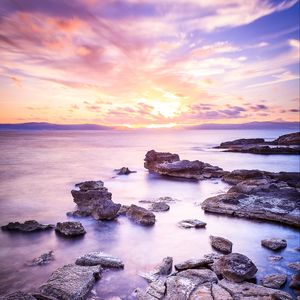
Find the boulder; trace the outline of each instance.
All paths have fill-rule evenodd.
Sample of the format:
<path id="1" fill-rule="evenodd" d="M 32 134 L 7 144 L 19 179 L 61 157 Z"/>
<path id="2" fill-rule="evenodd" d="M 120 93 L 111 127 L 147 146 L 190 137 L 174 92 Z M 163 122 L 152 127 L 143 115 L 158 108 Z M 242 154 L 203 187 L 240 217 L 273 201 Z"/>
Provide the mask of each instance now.
<path id="1" fill-rule="evenodd" d="M 186 219 L 179 222 L 178 221 L 178 226 L 185 229 L 194 228 L 204 228 L 206 227 L 206 223 L 196 219 Z"/>
<path id="2" fill-rule="evenodd" d="M 154 225 L 156 220 L 155 217 L 155 215 L 150 211 L 142 207 L 132 204 L 127 211 L 126 216 L 130 219 L 137 223 L 142 225 L 149 226 Z"/>
<path id="3" fill-rule="evenodd" d="M 139 300 L 160 300 L 164 298 L 164 295 L 166 290 L 165 281 L 163 280 L 158 279 L 158 280 L 151 282 L 144 292 L 143 290 L 137 289 L 136 292 L 136 299 Z"/>
<path id="4" fill-rule="evenodd" d="M 118 258 L 106 253 L 98 251 L 99 252 L 91 252 L 80 257 L 76 259 L 76 265 L 85 266 L 95 266 L 99 265 L 104 268 L 124 268 L 124 264 L 121 259 Z"/>
<path id="5" fill-rule="evenodd" d="M 164 202 L 155 202 L 150 205 L 149 210 L 155 212 L 164 212 L 169 210 L 170 208 L 170 206 Z"/>
<path id="6" fill-rule="evenodd" d="M 27 263 L 27 265 L 32 266 L 42 265 L 46 265 L 50 263 L 50 262 L 54 260 L 54 257 L 52 249 L 51 251 L 45 253 L 36 258 L 35 258 L 31 261 Z"/>
<path id="7" fill-rule="evenodd" d="M 0 300 L 35 300 L 37 299 L 30 294 L 26 293 L 25 293 L 21 291 L 17 291 L 17 292 L 12 293 L 5 296 L 0 296 Z"/>
<path id="8" fill-rule="evenodd" d="M 11 222 L 6 225 L 2 226 L 1 225 L 2 230 L 15 231 L 30 232 L 46 230 L 53 229 L 55 226 L 51 224 L 46 225 L 42 224 L 41 224 L 35 220 L 28 220 L 23 223 L 17 222 Z"/>
<path id="9" fill-rule="evenodd" d="M 211 264 L 215 261 L 212 259 L 206 258 L 202 258 L 200 259 L 190 259 L 180 263 L 176 264 L 175 267 L 176 270 L 179 271 L 190 269 L 203 268 L 208 268 L 210 264 Z"/>
<path id="10" fill-rule="evenodd" d="M 68 237 L 72 237 L 82 235 L 84 235 L 86 232 L 83 226 L 80 222 L 73 222 L 70 221 L 66 222 L 58 222 L 55 229 L 56 231 L 57 232 L 63 235 Z"/>
<path id="11" fill-rule="evenodd" d="M 136 173 L 136 171 L 132 171 L 127 167 L 123 167 L 119 169 L 115 169 L 115 170 L 117 173 L 117 175 L 128 175 L 132 173 Z"/>
<path id="12" fill-rule="evenodd" d="M 77 205 L 77 210 L 73 214 L 80 216 L 87 216 L 92 215 L 95 219 L 100 220 L 111 220 L 117 217 L 121 204 L 116 204 L 111 200 L 112 194 L 104 187 L 104 183 L 101 181 L 87 181 L 74 185 L 80 190 L 72 190 L 71 192 L 74 201 Z"/>
<path id="13" fill-rule="evenodd" d="M 293 269 L 297 271 L 300 271 L 300 262 L 292 262 L 294 263 L 290 263 L 289 262 L 288 267 Z"/>
<path id="14" fill-rule="evenodd" d="M 280 250 L 287 247 L 287 243 L 286 240 L 278 238 L 271 238 L 269 239 L 265 239 L 261 241 L 261 244 L 262 246 L 275 251 L 278 250 Z"/>
<path id="15" fill-rule="evenodd" d="M 212 283 L 212 295 L 214 300 L 219 300 L 217 299 L 224 300 L 233 300 L 233 299 L 230 293 L 219 285 L 214 283 L 213 285 Z"/>
<path id="16" fill-rule="evenodd" d="M 268 275 L 263 278 L 262 281 L 262 285 L 266 287 L 277 289 L 281 288 L 286 282 L 287 278 L 287 275 L 283 274 L 271 274 L 273 275 Z"/>
<path id="17" fill-rule="evenodd" d="M 221 237 L 215 236 L 210 236 L 210 242 L 212 247 L 217 250 L 225 254 L 228 254 L 232 252 L 232 246 L 233 246 L 232 242 L 227 239 Z"/>
<path id="18" fill-rule="evenodd" d="M 298 273 L 292 275 L 290 285 L 289 284 L 290 288 L 298 290 L 300 290 L 300 272 L 296 272 Z"/>
<path id="19" fill-rule="evenodd" d="M 130 206 L 126 205 L 121 205 L 121 206 L 118 212 L 118 215 L 126 215 L 127 212 Z"/>
<path id="20" fill-rule="evenodd" d="M 218 260 L 214 264 L 214 268 L 218 274 L 222 274 L 222 277 L 230 281 L 237 282 L 242 282 L 246 280 L 252 279 L 255 275 L 257 271 L 257 269 L 253 262 L 246 256 L 242 254 L 236 253 L 230 253 L 232 254 L 225 255 Z"/>
<path id="21" fill-rule="evenodd" d="M 48 281 L 39 288 L 40 297 L 52 297 L 56 299 L 67 300 L 81 300 L 86 299 L 96 280 L 100 278 L 101 270 L 101 266 L 79 266 L 74 264 L 70 264 L 62 267 L 53 272 Z"/>

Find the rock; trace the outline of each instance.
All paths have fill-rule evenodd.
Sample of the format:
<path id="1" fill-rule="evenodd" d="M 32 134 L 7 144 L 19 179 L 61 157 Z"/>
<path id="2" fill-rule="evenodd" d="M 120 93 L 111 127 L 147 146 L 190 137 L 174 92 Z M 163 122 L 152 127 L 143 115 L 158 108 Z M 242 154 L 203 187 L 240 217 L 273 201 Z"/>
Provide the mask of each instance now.
<path id="1" fill-rule="evenodd" d="M 83 226 L 80 222 L 73 222 L 69 221 L 67 222 L 58 222 L 55 229 L 57 233 L 58 232 L 66 236 L 71 237 L 75 236 L 84 235 L 86 232 Z"/>
<path id="2" fill-rule="evenodd" d="M 154 225 L 156 220 L 155 217 L 155 215 L 150 211 L 142 207 L 137 206 L 133 204 L 129 207 L 129 208 L 126 214 L 127 217 L 137 223 L 142 225 L 149 226 Z"/>
<path id="3" fill-rule="evenodd" d="M 179 222 L 178 221 L 178 226 L 182 228 L 188 229 L 191 228 L 204 228 L 206 227 L 206 223 L 196 219 L 187 219 L 183 220 Z"/>
<path id="4" fill-rule="evenodd" d="M 11 222 L 6 225 L 2 226 L 1 225 L 2 230 L 15 231 L 29 232 L 46 230 L 53 229 L 55 226 L 51 224 L 46 225 L 38 223 L 36 220 L 28 220 L 23 223 L 17 222 Z"/>
<path id="5" fill-rule="evenodd" d="M 268 260 L 274 262 L 275 262 L 279 261 L 283 259 L 283 257 L 279 255 L 272 255 L 268 257 Z"/>
<path id="6" fill-rule="evenodd" d="M 74 201 L 77 205 L 78 210 L 73 213 L 80 216 L 87 216 L 92 215 L 95 219 L 100 220 L 111 220 L 117 217 L 121 204 L 114 203 L 111 199 L 112 195 L 104 186 L 103 181 L 86 181 L 75 185 L 80 189 L 78 190 L 72 190 L 71 192 Z"/>
<path id="7" fill-rule="evenodd" d="M 136 173 L 136 171 L 132 171 L 127 167 L 123 167 L 119 169 L 115 169 L 115 170 L 117 173 L 117 175 L 128 175 L 132 173 Z"/>
<path id="8" fill-rule="evenodd" d="M 166 293 L 164 299 L 168 300 L 181 299 L 179 300 L 190 299 L 205 299 L 198 296 L 192 294 L 197 292 L 198 289 L 203 290 L 201 286 L 206 283 L 216 283 L 217 279 L 216 275 L 210 270 L 206 269 L 192 269 L 180 272 L 175 276 L 169 276 L 166 281 Z"/>
<path id="9" fill-rule="evenodd" d="M 201 259 L 190 259 L 180 263 L 176 264 L 175 267 L 176 270 L 180 271 L 188 269 L 203 268 L 208 268 L 210 264 L 211 264 L 215 261 L 213 259 L 203 258 Z"/>
<path id="10" fill-rule="evenodd" d="M 157 212 L 164 212 L 169 210 L 170 208 L 170 206 L 164 202 L 155 202 L 157 203 L 152 203 L 149 208 L 150 211 Z"/>
<path id="11" fill-rule="evenodd" d="M 264 144 L 265 142 L 266 141 L 262 138 L 252 138 L 248 139 L 239 139 L 222 143 L 218 146 L 214 148 L 225 148 L 238 147 L 246 145 Z"/>
<path id="12" fill-rule="evenodd" d="M 76 265 L 85 266 L 94 266 L 99 265 L 104 268 L 124 268 L 124 264 L 121 259 L 120 259 L 109 254 L 103 253 L 105 252 L 91 252 L 82 256 L 78 258 L 77 258 L 75 263 Z"/>
<path id="13" fill-rule="evenodd" d="M 126 215 L 127 212 L 130 206 L 126 205 L 121 205 L 121 206 L 118 212 L 118 215 Z"/>
<path id="14" fill-rule="evenodd" d="M 258 179 L 262 179 L 266 178 L 266 176 L 265 172 L 258 170 L 245 170 L 241 169 L 243 170 L 235 170 L 231 172 L 224 175 L 222 179 L 223 179 L 224 182 L 231 184 L 236 184 L 243 181 L 251 179 L 251 180 Z"/>
<path id="15" fill-rule="evenodd" d="M 280 299 L 283 300 L 291 300 L 293 299 L 288 293 L 274 289 L 268 288 L 262 286 L 247 282 L 239 283 L 234 283 L 224 279 L 217 283 L 223 288 L 230 293 L 233 299 L 242 300 L 265 300 L 263 299 L 270 300 Z"/>
<path id="16" fill-rule="evenodd" d="M 180 200 L 177 199 L 174 199 L 174 198 L 167 196 L 163 196 L 165 197 L 160 197 L 158 198 L 158 202 L 172 203 Z"/>
<path id="17" fill-rule="evenodd" d="M 300 132 L 294 132 L 296 133 L 292 133 L 284 135 L 281 136 L 272 142 L 272 144 L 281 145 L 300 145 Z"/>
<path id="18" fill-rule="evenodd" d="M 36 298 L 31 295 L 30 294 L 19 291 L 12 293 L 5 296 L 0 297 L 0 300 L 36 300 Z"/>
<path id="19" fill-rule="evenodd" d="M 282 154 L 289 155 L 296 155 L 300 154 L 300 149 L 298 146 L 297 148 L 291 147 L 274 147 L 257 145 L 255 146 L 244 146 L 237 148 L 230 148 L 225 150 L 224 152 L 246 153 L 265 155 L 276 154 L 284 155 Z"/>
<path id="20" fill-rule="evenodd" d="M 290 263 L 289 262 L 288 267 L 293 269 L 297 271 L 300 271 L 300 262 L 292 262 L 294 263 Z"/>
<path id="21" fill-rule="evenodd" d="M 281 274 L 271 274 L 273 275 L 268 275 L 263 278 L 262 281 L 262 285 L 266 287 L 278 289 L 285 284 L 287 279 L 287 275 Z"/>
<path id="22" fill-rule="evenodd" d="M 144 167 L 150 171 L 161 175 L 165 175 L 175 177 L 201 180 L 207 178 L 217 178 L 221 177 L 224 173 L 222 169 L 218 167 L 196 160 L 197 161 L 179 160 L 179 155 L 175 154 L 162 152 L 158 152 L 151 150 L 146 153 Z"/>
<path id="23" fill-rule="evenodd" d="M 214 283 L 212 285 L 212 295 L 214 300 L 219 300 L 217 299 L 224 300 L 233 300 L 233 299 L 229 292 L 227 291 L 219 285 Z"/>
<path id="24" fill-rule="evenodd" d="M 154 269 L 149 272 L 145 273 L 140 273 L 138 274 L 149 282 L 151 282 L 156 281 L 162 277 L 169 275 L 172 271 L 173 262 L 173 258 L 171 257 L 165 257 L 161 263 L 156 266 L 155 267 Z"/>
<path id="25" fill-rule="evenodd" d="M 230 253 L 232 254 L 225 255 L 218 260 L 214 264 L 214 269 L 226 279 L 230 281 L 237 282 L 241 282 L 253 278 L 257 271 L 257 269 L 253 262 L 246 256 L 242 254 L 236 253 Z"/>
<path id="26" fill-rule="evenodd" d="M 210 242 L 212 247 L 217 250 L 223 253 L 228 254 L 232 252 L 232 246 L 233 246 L 232 242 L 227 239 L 220 237 L 214 236 L 210 236 Z"/>
<path id="27" fill-rule="evenodd" d="M 49 297 L 53 297 L 57 299 L 66 300 L 80 300 L 85 299 L 92 288 L 95 282 L 95 280 L 100 278 L 101 270 L 101 266 L 79 266 L 74 264 L 70 264 L 62 267 L 53 272 L 48 281 L 39 288 L 39 293 L 43 296 Z"/>
<path id="28" fill-rule="evenodd" d="M 165 281 L 163 280 L 158 280 L 151 282 L 147 288 L 146 291 L 142 291 L 139 289 L 137 289 L 136 294 L 136 298 L 139 300 L 159 300 L 164 298 L 164 295 L 166 290 Z"/>
<path id="29" fill-rule="evenodd" d="M 52 249 L 51 251 L 45 253 L 36 258 L 31 261 L 27 263 L 27 265 L 32 266 L 40 265 L 44 265 L 48 264 L 55 259 L 54 258 L 54 257 Z"/>
<path id="30" fill-rule="evenodd" d="M 269 249 L 274 250 L 280 250 L 287 247 L 287 243 L 286 240 L 277 238 L 272 238 L 270 239 L 265 239 L 261 241 L 261 245 Z"/>
<path id="31" fill-rule="evenodd" d="M 298 273 L 292 275 L 290 284 L 289 286 L 294 289 L 299 290 L 300 290 L 300 272 L 296 272 Z"/>

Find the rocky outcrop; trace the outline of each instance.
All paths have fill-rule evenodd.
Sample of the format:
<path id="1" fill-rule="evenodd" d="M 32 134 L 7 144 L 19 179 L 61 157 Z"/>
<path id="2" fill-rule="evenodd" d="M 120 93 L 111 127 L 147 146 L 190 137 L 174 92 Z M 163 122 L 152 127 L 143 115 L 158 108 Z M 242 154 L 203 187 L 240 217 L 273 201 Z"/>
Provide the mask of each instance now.
<path id="1" fill-rule="evenodd" d="M 222 143 L 218 146 L 214 148 L 227 148 L 243 146 L 248 145 L 264 144 L 265 142 L 266 141 L 262 138 L 251 138 L 247 139 L 239 139 Z"/>
<path id="2" fill-rule="evenodd" d="M 220 237 L 214 236 L 210 236 L 210 242 L 212 247 L 217 250 L 225 254 L 228 254 L 232 252 L 232 246 L 233 246 L 232 242 L 227 239 Z"/>
<path id="3" fill-rule="evenodd" d="M 117 172 L 117 175 L 128 175 L 132 173 L 136 173 L 136 171 L 132 171 L 127 167 L 123 167 L 119 169 L 116 169 L 113 171 Z"/>
<path id="4" fill-rule="evenodd" d="M 14 231 L 30 232 L 39 231 L 53 229 L 55 226 L 51 224 L 45 225 L 38 222 L 34 220 L 28 220 L 23 223 L 17 222 L 11 222 L 6 225 L 0 227 L 3 229 L 1 230 Z"/>
<path id="5" fill-rule="evenodd" d="M 178 271 L 181 271 L 189 269 L 206 268 L 208 268 L 214 261 L 213 259 L 209 258 L 202 258 L 198 259 L 190 259 L 183 262 L 179 263 L 175 265 L 175 269 Z"/>
<path id="6" fill-rule="evenodd" d="M 218 260 L 214 263 L 213 268 L 216 272 L 218 274 L 222 275 L 222 277 L 230 281 L 239 283 L 240 282 L 251 279 L 256 275 L 257 269 L 253 262 L 246 256 L 242 254 L 238 253 L 230 253 L 232 254 L 225 255 Z"/>
<path id="7" fill-rule="evenodd" d="M 52 261 L 54 260 L 54 256 L 53 251 L 50 251 L 43 254 L 36 258 L 35 258 L 31 261 L 26 264 L 30 266 L 35 266 L 39 265 L 39 266 L 43 265 L 47 265 L 48 264 Z"/>
<path id="8" fill-rule="evenodd" d="M 150 211 L 142 207 L 132 204 L 129 208 L 126 213 L 126 216 L 133 221 L 139 224 L 146 226 L 150 226 L 155 224 L 156 218 L 155 220 L 155 215 Z"/>
<path id="9" fill-rule="evenodd" d="M 263 278 L 262 281 L 262 285 L 266 287 L 277 289 L 281 288 L 286 282 L 287 278 L 287 275 L 283 274 L 271 274 L 273 275 L 268 275 Z"/>
<path id="10" fill-rule="evenodd" d="M 256 154 L 267 155 L 274 154 L 289 155 L 296 155 L 300 154 L 300 149 L 298 146 L 297 148 L 293 147 L 281 147 L 267 146 L 269 145 L 263 146 L 259 145 L 257 146 L 249 146 L 245 147 L 235 148 L 226 149 L 224 152 L 246 153 Z"/>
<path id="11" fill-rule="evenodd" d="M 195 219 L 186 219 L 179 222 L 178 221 L 178 226 L 185 229 L 194 228 L 205 228 L 207 224 L 205 222 Z"/>
<path id="12" fill-rule="evenodd" d="M 74 264 L 70 264 L 62 267 L 53 272 L 48 281 L 39 288 L 40 299 L 43 299 L 42 296 L 56 299 L 71 300 L 81 300 L 85 299 L 92 288 L 96 280 L 100 278 L 101 270 L 101 266 L 79 266 Z"/>
<path id="13" fill-rule="evenodd" d="M 72 190 L 71 192 L 74 201 L 77 205 L 77 210 L 73 214 L 76 216 L 88 216 L 90 215 L 97 220 L 111 220 L 117 217 L 121 204 L 116 204 L 111 200 L 112 194 L 104 187 L 104 183 L 101 181 L 86 181 L 75 185 L 80 189 L 78 190 Z"/>
<path id="14" fill-rule="evenodd" d="M 156 202 L 154 203 L 153 203 L 149 206 L 149 210 L 155 212 L 164 212 L 169 210 L 170 208 L 170 206 L 164 202 Z"/>
<path id="15" fill-rule="evenodd" d="M 261 245 L 269 249 L 276 251 L 276 250 L 280 250 L 287 247 L 287 243 L 286 240 L 277 238 L 271 238 L 269 239 L 265 239 L 261 241 Z"/>
<path id="16" fill-rule="evenodd" d="M 109 254 L 103 253 L 105 252 L 92 252 L 84 255 L 76 259 L 76 265 L 85 266 L 95 266 L 99 265 L 103 268 L 124 268 L 124 264 L 121 259 L 120 259 Z"/>
<path id="17" fill-rule="evenodd" d="M 12 293 L 2 297 L 0 297 L 0 300 L 35 300 L 37 299 L 30 294 L 19 291 Z"/>
<path id="18" fill-rule="evenodd" d="M 161 152 L 157 152 L 154 150 L 146 152 L 144 167 L 150 171 L 162 175 L 184 178 L 201 180 L 207 178 L 217 178 L 221 177 L 224 173 L 222 169 L 218 167 L 196 160 L 197 161 L 180 160 L 178 155 L 176 154 Z"/>
<path id="19" fill-rule="evenodd" d="M 61 222 L 57 223 L 55 230 L 57 232 L 63 235 L 68 237 L 72 237 L 77 236 L 84 235 L 86 232 L 83 226 L 80 222 L 74 222 L 68 221 L 70 222 Z"/>
<path id="20" fill-rule="evenodd" d="M 272 142 L 271 142 L 272 144 L 281 145 L 300 145 L 300 132 L 294 132 L 296 133 L 292 133 L 284 135 L 283 135 L 276 139 Z"/>

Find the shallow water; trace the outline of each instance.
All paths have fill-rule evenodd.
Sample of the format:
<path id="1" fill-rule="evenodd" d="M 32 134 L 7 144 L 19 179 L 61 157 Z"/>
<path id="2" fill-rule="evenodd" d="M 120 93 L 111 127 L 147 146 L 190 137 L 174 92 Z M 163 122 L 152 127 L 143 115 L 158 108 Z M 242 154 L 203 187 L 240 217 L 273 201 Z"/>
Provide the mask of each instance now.
<path id="1" fill-rule="evenodd" d="M 9 221 L 35 219 L 43 223 L 53 223 L 73 219 L 66 216 L 66 212 L 73 210 L 74 206 L 70 192 L 75 183 L 86 180 L 102 180 L 112 193 L 114 202 L 125 204 L 136 203 L 140 200 L 157 198 L 161 196 L 170 196 L 181 200 L 171 204 L 170 212 L 156 213 L 157 219 L 155 226 L 146 228 L 130 222 L 126 217 L 119 217 L 117 221 L 109 222 L 97 222 L 89 218 L 80 219 L 87 231 L 83 238 L 73 239 L 66 239 L 56 235 L 54 231 L 28 234 L 0 232 L 0 295 L 17 290 L 31 291 L 47 280 L 49 276 L 57 267 L 73 262 L 76 257 L 91 251 L 100 250 L 119 256 L 125 262 L 125 269 L 120 271 L 108 271 L 95 286 L 93 292 L 93 299 L 107 299 L 113 296 L 128 298 L 135 288 L 146 286 L 146 282 L 136 274 L 149 270 L 165 256 L 172 256 L 176 262 L 194 257 L 200 257 L 213 251 L 209 244 L 209 235 L 219 235 L 230 239 L 234 243 L 233 251 L 242 253 L 250 257 L 258 267 L 258 281 L 265 274 L 284 272 L 291 276 L 292 270 L 287 267 L 287 263 L 299 260 L 299 253 L 295 249 L 299 244 L 299 233 L 293 228 L 270 223 L 258 222 L 209 214 L 205 214 L 195 203 L 200 203 L 208 197 L 226 191 L 229 186 L 218 180 L 209 180 L 200 182 L 171 179 L 150 175 L 143 167 L 143 159 L 146 152 L 151 149 L 178 153 L 181 158 L 201 160 L 228 170 L 241 169 L 258 169 L 270 171 L 299 171 L 299 156 L 289 155 L 261 155 L 230 153 L 224 153 L 211 148 L 221 142 L 241 138 L 260 137 L 272 139 L 289 132 L 285 131 L 239 130 L 207 131 L 183 131 L 154 130 L 150 131 L 92 131 L 0 132 L 0 210 L 1 226 Z M 259 246 L 262 238 L 275 237 L 286 238 L 289 247 L 278 253 L 284 257 L 282 261 L 270 263 L 267 259 L 269 255 L 278 254 Z M 55 260 L 46 266 L 32 267 L 24 266 L 25 262 L 49 250 L 54 250 Z M 190 230 L 178 228 L 176 222 L 186 218 L 197 218 L 207 223 L 206 229 Z M 138 172 L 127 176 L 115 176 L 113 169 L 127 166 Z"/>

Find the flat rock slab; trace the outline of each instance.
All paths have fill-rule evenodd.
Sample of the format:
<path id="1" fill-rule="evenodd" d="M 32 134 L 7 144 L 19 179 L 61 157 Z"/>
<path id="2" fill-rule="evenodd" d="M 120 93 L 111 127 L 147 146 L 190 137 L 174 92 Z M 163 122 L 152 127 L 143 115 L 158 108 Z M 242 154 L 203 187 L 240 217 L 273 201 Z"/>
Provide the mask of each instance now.
<path id="1" fill-rule="evenodd" d="M 78 265 L 85 266 L 94 266 L 99 265 L 104 268 L 124 268 L 124 264 L 121 259 L 120 259 L 109 254 L 103 253 L 105 252 L 92 252 L 84 255 L 78 258 L 77 258 L 75 263 Z"/>
<path id="2" fill-rule="evenodd" d="M 275 251 L 283 249 L 287 247 L 287 243 L 286 240 L 278 238 L 271 238 L 269 239 L 265 239 L 261 241 L 261 245 L 264 247 Z"/>
<path id="3" fill-rule="evenodd" d="M 198 259 L 194 258 L 196 259 L 190 259 L 183 262 L 179 263 L 175 265 L 175 269 L 179 271 L 190 269 L 201 268 L 206 268 L 215 261 L 213 259 L 205 258 Z"/>
<path id="4" fill-rule="evenodd" d="M 36 298 L 31 295 L 30 294 L 19 291 L 12 293 L 8 295 L 0 297 L 0 300 L 36 300 Z"/>
<path id="5" fill-rule="evenodd" d="M 84 235 L 86 232 L 83 226 L 80 222 L 74 222 L 68 221 L 70 222 L 61 222 L 57 223 L 55 230 L 61 234 L 68 237 L 72 237 L 77 236 Z"/>
<path id="6" fill-rule="evenodd" d="M 136 223 L 146 226 L 151 226 L 155 224 L 156 218 L 155 220 L 155 215 L 150 211 L 142 207 L 135 205 L 132 204 L 127 211 L 126 214 L 127 217 Z"/>
<path id="7" fill-rule="evenodd" d="M 53 229 L 55 226 L 51 224 L 46 224 L 48 225 L 42 224 L 41 224 L 35 220 L 28 220 L 23 223 L 17 222 L 11 222 L 6 225 L 2 226 L 1 225 L 2 230 L 15 231 L 30 232 L 46 230 Z"/>
<path id="8" fill-rule="evenodd" d="M 95 282 L 95 280 L 100 278 L 101 270 L 101 266 L 79 266 L 74 264 L 70 264 L 62 267 L 53 272 L 48 281 L 39 288 L 40 295 L 44 295 L 47 297 L 52 297 L 61 300 L 81 300 L 85 299 L 92 288 Z"/>
<path id="9" fill-rule="evenodd" d="M 286 283 L 287 279 L 287 275 L 283 274 L 273 274 L 265 276 L 262 280 L 262 285 L 266 287 L 271 288 L 278 289 Z"/>
<path id="10" fill-rule="evenodd" d="M 227 239 L 226 239 L 222 237 L 214 236 L 210 236 L 210 242 L 212 247 L 217 250 L 225 254 L 228 254 L 232 252 L 232 246 L 233 246 L 232 242 Z"/>
<path id="11" fill-rule="evenodd" d="M 179 222 L 178 221 L 178 226 L 185 229 L 194 228 L 205 228 L 207 224 L 206 223 L 196 219 L 186 219 Z"/>

